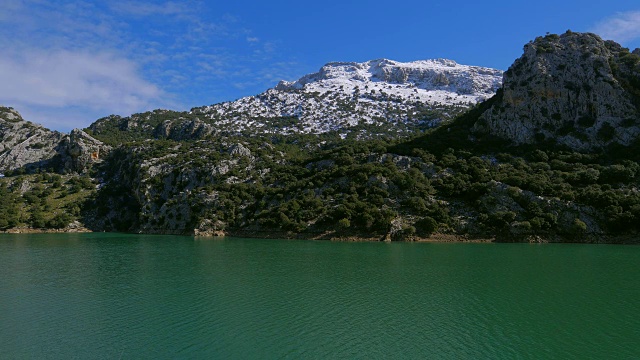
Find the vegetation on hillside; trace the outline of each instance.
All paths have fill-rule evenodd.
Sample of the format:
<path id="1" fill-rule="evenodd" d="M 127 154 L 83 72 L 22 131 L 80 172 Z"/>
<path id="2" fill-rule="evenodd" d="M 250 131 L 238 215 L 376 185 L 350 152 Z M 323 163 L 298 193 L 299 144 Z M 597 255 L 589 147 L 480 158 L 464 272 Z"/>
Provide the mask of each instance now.
<path id="1" fill-rule="evenodd" d="M 13 175 L 0 180 L 0 230 L 14 227 L 61 228 L 78 219 L 95 230 L 193 233 L 194 229 L 224 231 L 231 234 L 265 234 L 275 232 L 282 236 L 359 237 L 402 240 L 427 237 L 434 232 L 486 238 L 493 237 L 503 241 L 527 241 L 539 238 L 566 241 L 601 241 L 603 234 L 618 236 L 636 234 L 640 223 L 640 195 L 637 190 L 640 173 L 636 150 L 618 147 L 591 154 L 583 154 L 552 145 L 519 147 L 491 138 L 473 138 L 468 123 L 491 102 L 478 106 L 451 123 L 408 141 L 359 140 L 334 136 L 290 135 L 216 138 L 196 141 L 152 140 L 120 145 L 93 173 L 93 179 L 87 176 L 49 174 Z M 97 191 L 96 182 L 106 183 Z"/>
<path id="2" fill-rule="evenodd" d="M 287 131 L 300 125 L 295 117 L 259 118 L 262 130 L 220 131 L 216 126 L 225 119 L 213 117 L 200 119 L 204 114 L 158 110 L 125 118 L 113 116 L 99 120 L 86 131 L 116 148 L 90 172 L 91 176 L 24 173 L 16 170 L 0 180 L 0 230 L 13 227 L 60 228 L 77 219 L 94 230 L 155 233 L 202 234 L 222 233 L 250 236 L 276 236 L 326 238 L 356 238 L 406 240 L 427 238 L 434 233 L 514 241 L 637 242 L 640 222 L 640 138 L 623 144 L 609 141 L 637 119 L 612 124 L 601 121 L 596 134 L 601 145 L 578 152 L 551 137 L 536 137 L 533 144 L 517 145 L 491 135 L 489 131 L 472 131 L 482 127 L 482 114 L 503 105 L 508 96 L 499 90 L 495 96 L 435 129 L 389 124 L 382 127 L 361 122 L 346 133 L 342 129 L 315 135 Z M 621 50 L 610 65 L 614 75 L 634 101 L 638 99 L 640 56 Z M 581 117 L 565 122 L 549 133 L 560 134 L 578 133 L 596 122 L 594 117 Z M 534 43 L 543 57 L 560 50 L 550 44 L 558 37 L 547 36 Z M 435 117 L 433 109 L 423 108 L 417 116 Z M 350 111 L 350 101 L 337 104 L 341 111 Z M 413 130 L 412 138 L 397 136 Z M 524 71 L 515 67 L 509 71 Z"/>
<path id="3" fill-rule="evenodd" d="M 74 175 L 61 175 L 53 173 L 41 173 L 28 175 L 17 175 L 0 179 L 0 230 L 5 230 L 13 228 L 59 229 L 67 227 L 71 222 L 82 220 L 81 214 L 86 198 L 96 191 L 96 186 L 90 177 Z"/>

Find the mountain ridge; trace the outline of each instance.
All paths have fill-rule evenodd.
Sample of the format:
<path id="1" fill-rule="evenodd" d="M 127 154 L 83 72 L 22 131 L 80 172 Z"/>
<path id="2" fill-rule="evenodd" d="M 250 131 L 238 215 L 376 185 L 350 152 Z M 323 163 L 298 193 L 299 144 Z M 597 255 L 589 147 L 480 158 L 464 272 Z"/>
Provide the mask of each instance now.
<path id="1" fill-rule="evenodd" d="M 150 139 L 195 140 L 218 136 L 238 136 L 308 134 L 332 134 L 329 138 L 339 136 L 343 138 L 352 135 L 358 138 L 410 136 L 413 132 L 432 127 L 452 118 L 476 102 L 492 95 L 498 87 L 502 71 L 488 68 L 462 65 L 447 59 L 423 60 L 405 63 L 384 59 L 361 62 L 333 62 L 322 67 L 319 72 L 306 75 L 293 82 L 282 82 L 260 94 L 222 103 L 192 109 L 187 112 L 160 109 L 124 117 L 113 115 L 96 120 L 84 130 L 75 129 L 70 133 L 81 134 L 87 144 L 93 144 L 86 152 L 95 153 L 123 142 Z M 83 171 L 85 166 L 71 165 L 70 155 L 65 147 L 70 139 L 69 135 L 47 129 L 39 125 L 24 121 L 14 109 L 3 112 L 8 119 L 2 118 L 4 133 L 19 133 L 23 135 L 2 138 L 6 145 L 0 151 L 0 171 L 14 170 L 28 165 L 31 171 L 38 168 L 63 168 L 67 171 Z M 55 157 L 66 164 L 62 165 L 51 162 Z M 89 165 L 91 158 L 81 161 Z M 22 144 L 14 143 L 16 139 L 21 139 Z M 24 125 L 29 131 L 19 129 Z M 99 140 L 108 144 L 98 144 Z"/>
<path id="2" fill-rule="evenodd" d="M 324 65 L 318 72 L 306 75 L 293 82 L 282 81 L 273 88 L 255 96 L 246 97 L 233 101 L 192 109 L 190 113 L 207 116 L 218 124 L 233 120 L 235 126 L 265 128 L 265 123 L 257 119 L 264 118 L 295 117 L 297 121 L 296 125 L 284 129 L 284 133 L 321 133 L 345 129 L 358 125 L 394 125 L 400 133 L 410 132 L 420 125 L 431 127 L 451 118 L 468 107 L 493 95 L 500 86 L 502 71 L 483 67 L 460 65 L 454 61 L 445 59 L 425 60 L 404 63 L 386 59 L 380 59 L 364 62 L 334 62 Z M 225 119 L 225 114 L 239 114 L 229 119 Z"/>

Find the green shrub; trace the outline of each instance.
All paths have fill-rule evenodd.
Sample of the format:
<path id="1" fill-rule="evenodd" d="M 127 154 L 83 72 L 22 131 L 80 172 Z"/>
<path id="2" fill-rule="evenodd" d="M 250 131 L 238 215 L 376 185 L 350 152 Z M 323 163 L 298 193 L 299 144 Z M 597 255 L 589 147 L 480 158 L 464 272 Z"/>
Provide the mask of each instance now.
<path id="1" fill-rule="evenodd" d="M 418 221 L 414 224 L 416 231 L 417 235 L 426 237 L 438 230 L 438 224 L 436 220 L 429 216 L 427 216 L 422 219 Z"/>

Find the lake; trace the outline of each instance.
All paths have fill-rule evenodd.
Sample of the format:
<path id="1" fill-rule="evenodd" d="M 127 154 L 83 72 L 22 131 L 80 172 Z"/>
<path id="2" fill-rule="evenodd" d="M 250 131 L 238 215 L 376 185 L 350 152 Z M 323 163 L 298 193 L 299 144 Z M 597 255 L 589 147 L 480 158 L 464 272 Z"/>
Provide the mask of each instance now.
<path id="1" fill-rule="evenodd" d="M 508 359 L 581 358 L 628 359 L 640 357 L 640 246 L 549 244 L 393 243 L 356 243 L 135 235 L 93 233 L 89 234 L 0 234 L 0 358 L 156 359 L 169 358 L 262 359 L 382 359 L 389 358 Z"/>

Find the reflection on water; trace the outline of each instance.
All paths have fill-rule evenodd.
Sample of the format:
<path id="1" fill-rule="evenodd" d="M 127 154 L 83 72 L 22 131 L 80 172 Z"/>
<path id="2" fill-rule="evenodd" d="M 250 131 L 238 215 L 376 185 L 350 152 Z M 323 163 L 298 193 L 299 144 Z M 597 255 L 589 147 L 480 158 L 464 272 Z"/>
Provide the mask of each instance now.
<path id="1" fill-rule="evenodd" d="M 6 358 L 170 358 L 181 357 L 250 358 L 567 358 L 632 358 L 640 354 L 639 280 L 640 247 L 583 245 L 352 243 L 305 241 L 193 238 L 189 237 L 104 234 L 0 235 L 0 348 Z"/>

